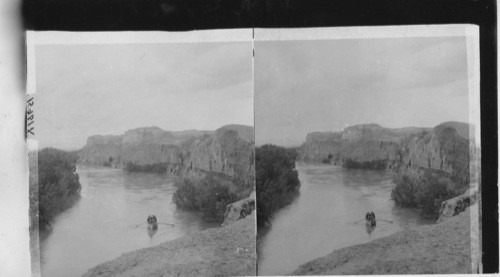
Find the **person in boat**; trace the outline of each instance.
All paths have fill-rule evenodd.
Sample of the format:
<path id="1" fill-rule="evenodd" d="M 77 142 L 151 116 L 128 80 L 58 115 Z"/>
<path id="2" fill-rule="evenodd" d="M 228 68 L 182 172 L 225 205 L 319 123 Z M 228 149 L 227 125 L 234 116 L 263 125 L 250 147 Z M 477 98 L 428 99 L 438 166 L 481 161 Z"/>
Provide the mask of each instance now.
<path id="1" fill-rule="evenodd" d="M 368 212 L 365 216 L 366 221 L 367 225 L 374 226 L 376 225 L 376 220 L 374 212 Z"/>
<path id="2" fill-rule="evenodd" d="M 158 227 L 157 219 L 155 215 L 149 215 L 147 219 L 148 227 L 149 228 L 153 229 L 157 229 Z"/>

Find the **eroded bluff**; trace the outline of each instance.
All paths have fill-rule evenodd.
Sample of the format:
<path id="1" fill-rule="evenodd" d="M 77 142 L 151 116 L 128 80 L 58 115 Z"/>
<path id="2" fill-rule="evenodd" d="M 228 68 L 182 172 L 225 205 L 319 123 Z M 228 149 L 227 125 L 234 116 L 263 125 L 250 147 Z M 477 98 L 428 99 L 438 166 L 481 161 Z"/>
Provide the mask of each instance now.
<path id="1" fill-rule="evenodd" d="M 423 168 L 427 169 L 438 170 L 465 181 L 469 173 L 470 153 L 476 152 L 469 137 L 470 124 L 455 122 L 445 122 L 433 128 L 414 128 L 414 127 L 394 129 L 385 128 L 375 124 L 358 125 L 346 128 L 341 132 L 317 132 L 308 134 L 305 141 L 299 149 L 298 161 L 332 163 L 342 165 L 346 167 L 357 167 L 383 169 L 385 168 L 410 174 Z"/>
<path id="2" fill-rule="evenodd" d="M 469 134 L 470 125 L 465 123 L 451 122 L 447 122 L 439 125 L 429 131 L 426 131 L 410 136 L 404 140 L 401 146 L 401 159 L 399 171 L 402 174 L 414 176 L 422 175 L 422 170 L 429 170 L 447 177 L 460 184 L 468 184 L 471 178 L 475 179 L 477 175 L 474 170 L 470 171 L 470 163 L 477 159 L 471 159 L 471 155 L 476 155 L 474 141 L 470 139 Z"/>
<path id="3" fill-rule="evenodd" d="M 144 171 L 169 172 L 190 178 L 202 177 L 208 174 L 214 174 L 232 178 L 238 178 L 253 184 L 254 172 L 253 127 L 238 125 L 226 125 L 214 131 L 201 131 L 193 130 L 178 132 L 165 131 L 157 127 L 149 127 L 133 129 L 120 136 L 93 136 L 88 138 L 87 143 L 81 151 L 79 163 L 83 165 L 96 166 L 109 166 L 121 168 L 131 171 Z"/>
<path id="4" fill-rule="evenodd" d="M 391 129 L 382 127 L 376 124 L 366 124 L 353 126 L 346 128 L 341 132 L 317 132 L 308 134 L 305 143 L 300 147 L 298 160 L 308 162 L 318 162 L 340 164 L 346 167 L 359 168 L 375 168 L 379 169 L 396 167 L 401 159 L 401 142 L 406 137 L 421 132 L 426 129 L 420 128 L 409 128 Z"/>

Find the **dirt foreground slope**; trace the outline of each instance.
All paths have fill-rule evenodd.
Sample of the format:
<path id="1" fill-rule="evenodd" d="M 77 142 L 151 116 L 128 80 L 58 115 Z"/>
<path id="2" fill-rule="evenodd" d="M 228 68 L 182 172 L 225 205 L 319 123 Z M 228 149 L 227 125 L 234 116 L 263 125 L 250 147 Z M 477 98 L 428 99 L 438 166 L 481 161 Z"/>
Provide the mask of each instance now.
<path id="1" fill-rule="evenodd" d="M 255 276 L 256 272 L 255 231 L 255 212 L 252 215 L 221 228 L 215 228 L 193 233 L 172 241 L 166 242 L 154 247 L 142 249 L 124 254 L 115 260 L 104 263 L 89 270 L 84 276 L 214 276 Z"/>
<path id="2" fill-rule="evenodd" d="M 327 255 L 304 264 L 290 275 L 323 275 L 360 274 L 427 274 L 438 273 L 442 274 L 461 273 L 471 273 L 471 244 L 470 211 L 466 211 L 442 223 L 409 229 L 368 243 L 336 250 Z M 473 242 L 477 242 L 477 232 L 473 232 Z"/>

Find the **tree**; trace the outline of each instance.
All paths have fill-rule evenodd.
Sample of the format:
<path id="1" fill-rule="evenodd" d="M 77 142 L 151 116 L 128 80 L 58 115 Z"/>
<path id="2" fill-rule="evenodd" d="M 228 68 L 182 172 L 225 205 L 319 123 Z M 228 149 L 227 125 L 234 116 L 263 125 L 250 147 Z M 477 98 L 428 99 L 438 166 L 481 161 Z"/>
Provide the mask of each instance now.
<path id="1" fill-rule="evenodd" d="M 273 214 L 280 209 L 291 203 L 299 193 L 300 186 L 300 182 L 298 178 L 298 173 L 295 169 L 295 160 L 297 156 L 297 151 L 293 148 L 287 148 L 271 145 L 266 145 L 256 148 L 256 183 L 257 205 L 257 221 L 259 226 L 268 223 Z"/>
<path id="2" fill-rule="evenodd" d="M 79 181 L 79 177 L 76 171 L 76 163 L 78 156 L 73 152 L 67 152 L 51 148 L 42 149 L 38 154 L 38 191 L 39 213 L 39 227 L 43 229 L 52 223 L 55 217 L 65 210 L 71 207 L 80 197 L 81 186 Z"/>

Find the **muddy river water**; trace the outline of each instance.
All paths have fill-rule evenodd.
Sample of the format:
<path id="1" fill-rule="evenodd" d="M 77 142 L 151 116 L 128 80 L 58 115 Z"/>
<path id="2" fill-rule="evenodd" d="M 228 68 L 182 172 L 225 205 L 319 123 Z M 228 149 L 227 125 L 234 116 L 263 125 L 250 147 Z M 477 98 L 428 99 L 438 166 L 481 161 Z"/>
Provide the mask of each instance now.
<path id="1" fill-rule="evenodd" d="M 40 235 L 41 267 L 42 276 L 58 277 L 81 276 L 90 268 L 119 256 L 124 252 L 152 246 L 180 237 L 191 232 L 216 226 L 206 223 L 196 214 L 178 209 L 172 202 L 172 195 L 175 190 L 174 183 L 175 177 L 164 174 L 144 173 L 131 173 L 116 169 L 100 169 L 79 167 L 77 171 L 82 187 L 81 198 L 77 204 L 56 218 L 52 231 Z M 160 224 L 156 234 L 148 233 L 144 223 L 149 214 L 155 214 L 159 222 L 175 224 L 174 226 Z"/>
<path id="2" fill-rule="evenodd" d="M 259 275 L 279 275 L 289 273 L 304 263 L 332 252 L 333 250 L 366 242 L 389 235 L 409 227 L 424 224 L 428 224 L 432 222 L 422 220 L 416 211 L 395 206 L 394 202 L 390 200 L 393 174 L 381 171 L 345 169 L 338 166 L 318 164 L 297 164 L 296 168 L 301 182 L 300 194 L 293 203 L 277 213 L 271 222 L 271 226 L 262 232 L 258 241 L 258 252 L 259 256 L 258 269 Z M 363 219 L 367 211 L 374 211 L 376 218 L 394 222 L 378 222 L 375 228 L 368 228 L 364 222 L 353 223 L 359 219 Z"/>

